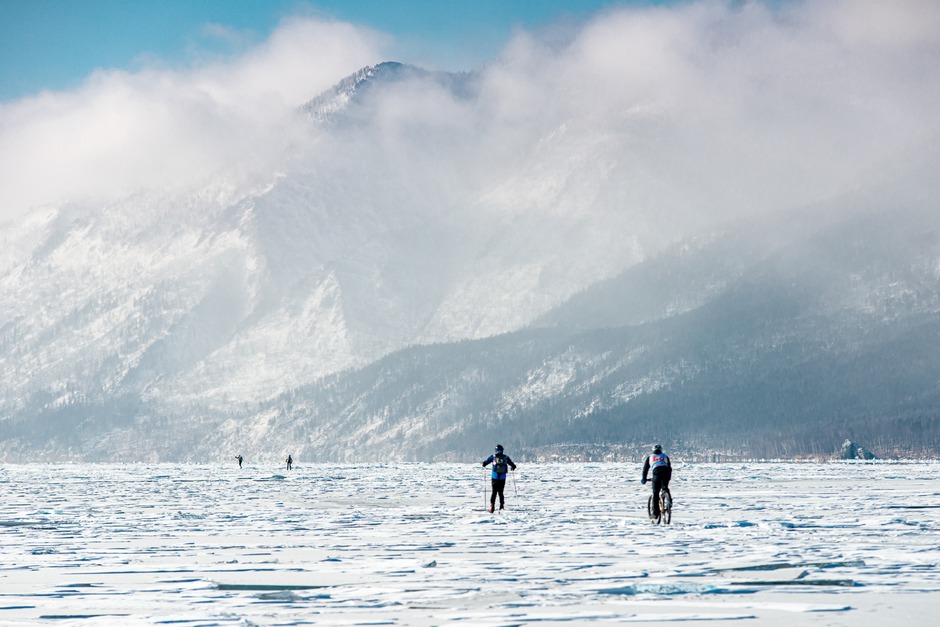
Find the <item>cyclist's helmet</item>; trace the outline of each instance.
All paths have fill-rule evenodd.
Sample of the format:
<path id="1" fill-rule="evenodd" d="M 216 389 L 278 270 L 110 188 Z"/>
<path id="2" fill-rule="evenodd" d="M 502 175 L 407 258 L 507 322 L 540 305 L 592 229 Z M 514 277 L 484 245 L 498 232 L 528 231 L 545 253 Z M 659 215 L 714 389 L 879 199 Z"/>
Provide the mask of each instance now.
<path id="1" fill-rule="evenodd" d="M 662 453 L 662 446 L 658 444 L 654 445 L 653 450 L 652 452 L 657 454 Z"/>
<path id="2" fill-rule="evenodd" d="M 499 452 L 503 452 L 504 449 L 502 445 L 501 444 L 497 444 L 495 448 L 496 451 Z"/>

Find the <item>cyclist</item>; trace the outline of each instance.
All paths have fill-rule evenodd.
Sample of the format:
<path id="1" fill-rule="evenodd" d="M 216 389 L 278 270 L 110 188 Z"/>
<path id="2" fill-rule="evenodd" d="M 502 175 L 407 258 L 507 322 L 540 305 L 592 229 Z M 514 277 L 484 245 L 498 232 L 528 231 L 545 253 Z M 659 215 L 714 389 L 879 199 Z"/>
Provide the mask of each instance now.
<path id="1" fill-rule="evenodd" d="M 493 455 L 489 456 L 482 464 L 484 468 L 491 463 L 493 464 L 491 479 L 492 485 L 492 492 L 490 500 L 490 513 L 494 512 L 496 499 L 498 494 L 500 503 L 499 507 L 500 511 L 504 509 L 504 496 L 503 494 L 506 482 L 507 472 L 510 468 L 514 471 L 516 466 L 509 456 L 504 454 L 503 445 L 497 444 Z"/>
<path id="2" fill-rule="evenodd" d="M 669 457 L 663 451 L 661 445 L 657 444 L 653 448 L 652 453 L 646 457 L 643 468 L 641 482 L 643 484 L 647 483 L 647 478 L 651 470 L 652 480 L 653 502 L 653 517 L 659 516 L 659 499 L 661 490 L 668 490 L 669 483 L 671 478 L 671 463 Z"/>

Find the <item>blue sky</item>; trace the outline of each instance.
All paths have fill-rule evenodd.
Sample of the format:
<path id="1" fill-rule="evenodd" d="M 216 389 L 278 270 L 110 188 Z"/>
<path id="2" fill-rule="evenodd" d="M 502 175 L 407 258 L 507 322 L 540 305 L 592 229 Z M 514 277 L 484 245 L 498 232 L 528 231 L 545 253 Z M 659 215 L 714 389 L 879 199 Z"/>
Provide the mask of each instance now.
<path id="1" fill-rule="evenodd" d="M 581 21 L 595 12 L 615 6 L 657 4 L 651 0 L 318 0 L 308 2 L 296 0 L 0 0 L 0 102 L 44 91 L 76 88 L 95 69 L 139 70 L 142 66 L 185 67 L 219 56 L 234 54 L 267 38 L 283 19 L 293 15 L 311 15 L 350 22 L 391 35 L 392 48 L 404 62 L 434 63 L 442 69 L 461 70 L 480 66 L 497 54 L 516 29 L 541 29 L 560 23 Z M 222 37 L 207 25 L 224 26 L 229 36 Z"/>

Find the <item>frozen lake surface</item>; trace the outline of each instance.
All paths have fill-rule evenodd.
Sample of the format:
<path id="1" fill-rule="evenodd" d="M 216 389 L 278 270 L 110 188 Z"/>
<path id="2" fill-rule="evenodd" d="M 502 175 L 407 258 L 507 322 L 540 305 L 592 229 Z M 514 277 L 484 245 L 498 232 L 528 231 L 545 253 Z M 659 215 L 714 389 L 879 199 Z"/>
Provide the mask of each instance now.
<path id="1" fill-rule="evenodd" d="M 672 489 L 676 503 L 673 526 L 651 526 L 644 513 L 648 487 L 639 485 L 639 464 L 522 465 L 507 486 L 507 511 L 493 515 L 483 511 L 488 472 L 473 464 L 300 465 L 291 470 L 248 464 L 241 470 L 232 465 L 13 465 L 0 468 L 0 625 L 437 625 L 442 624 L 487 625 L 673 622 L 747 625 L 832 625 L 935 624 L 940 602 L 940 463 L 850 463 L 676 464 Z"/>

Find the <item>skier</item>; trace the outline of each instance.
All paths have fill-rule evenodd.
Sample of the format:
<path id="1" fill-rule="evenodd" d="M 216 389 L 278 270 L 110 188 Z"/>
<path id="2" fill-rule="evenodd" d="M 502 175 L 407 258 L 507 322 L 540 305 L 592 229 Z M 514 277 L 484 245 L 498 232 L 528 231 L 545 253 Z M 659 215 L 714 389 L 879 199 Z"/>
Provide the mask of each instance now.
<path id="1" fill-rule="evenodd" d="M 495 502 L 498 494 L 500 503 L 499 509 L 504 510 L 504 491 L 508 469 L 510 468 L 514 471 L 516 466 L 508 455 L 504 455 L 504 450 L 502 445 L 497 444 L 493 455 L 489 456 L 482 464 L 484 468 L 491 463 L 493 464 L 491 479 L 492 487 L 492 492 L 490 500 L 490 513 L 493 513 L 495 509 Z"/>
<path id="2" fill-rule="evenodd" d="M 659 497 L 661 490 L 668 489 L 672 471 L 670 459 L 663 451 L 661 445 L 657 444 L 653 447 L 652 453 L 645 458 L 642 474 L 641 483 L 646 484 L 648 475 L 651 471 L 653 498 L 653 517 L 659 516 Z"/>
<path id="3" fill-rule="evenodd" d="M 237 459 L 239 468 L 242 468 L 243 460 L 243 456 L 239 455 L 237 455 L 236 458 Z"/>
<path id="4" fill-rule="evenodd" d="M 292 461 L 292 456 L 289 454 L 286 461 L 288 471 L 292 469 L 293 459 Z"/>

